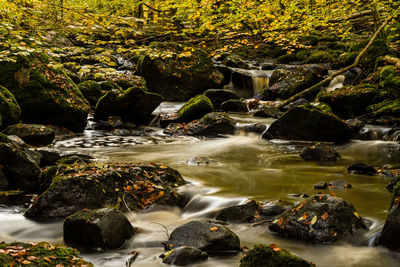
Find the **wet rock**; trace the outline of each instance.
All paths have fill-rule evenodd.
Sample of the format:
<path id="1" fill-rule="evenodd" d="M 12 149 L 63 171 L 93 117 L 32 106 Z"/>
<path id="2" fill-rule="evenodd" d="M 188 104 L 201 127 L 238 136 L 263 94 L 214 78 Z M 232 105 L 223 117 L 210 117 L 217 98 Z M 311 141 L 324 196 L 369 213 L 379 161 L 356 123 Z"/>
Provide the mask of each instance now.
<path id="1" fill-rule="evenodd" d="M 24 149 L 24 151 L 30 158 L 31 159 L 39 166 L 41 166 L 41 162 L 43 158 L 42 154 L 32 149 Z"/>
<path id="2" fill-rule="evenodd" d="M 391 121 L 395 121 L 392 117 L 398 118 L 400 115 L 400 99 L 387 99 L 377 104 L 373 104 L 367 107 L 367 111 L 371 113 L 368 115 L 376 120 L 374 121 L 378 124 L 390 124 Z M 380 119 L 382 123 L 378 123 Z"/>
<path id="3" fill-rule="evenodd" d="M 253 113 L 253 116 L 256 117 L 265 117 L 263 118 L 276 117 L 280 115 L 281 113 L 278 108 L 272 107 L 264 107 L 264 108 L 257 110 Z"/>
<path id="4" fill-rule="evenodd" d="M 347 125 L 356 133 L 358 133 L 360 129 L 364 127 L 365 125 L 365 123 L 364 122 L 357 119 L 349 119 L 345 121 L 346 125 Z"/>
<path id="5" fill-rule="evenodd" d="M 7 178 L 2 170 L 0 170 L 0 191 L 7 191 L 11 189 L 10 185 Z"/>
<path id="6" fill-rule="evenodd" d="M 400 191 L 398 187 L 394 192 L 392 200 L 390 205 L 389 212 L 382 230 L 378 237 L 376 244 L 379 245 L 384 246 L 392 250 L 400 251 L 400 242 L 399 238 L 400 232 Z"/>
<path id="7" fill-rule="evenodd" d="M 45 220 L 57 218 L 64 218 L 83 209 L 97 209 L 107 207 L 116 207 L 122 211 L 126 211 L 125 202 L 129 209 L 133 211 L 149 207 L 153 204 L 157 204 L 178 205 L 182 204 L 183 198 L 176 192 L 174 188 L 185 183 L 180 174 L 175 170 L 166 166 L 156 165 L 144 165 L 128 163 L 122 164 L 100 164 L 77 164 L 70 166 L 61 166 L 48 189 L 33 202 L 29 209 L 25 212 L 25 216 L 32 219 Z M 124 199 L 124 203 L 120 202 Z"/>
<path id="8" fill-rule="evenodd" d="M 228 134 L 233 134 L 236 128 L 235 127 L 236 124 L 234 120 L 225 114 L 221 113 L 214 112 L 206 115 L 198 121 L 194 121 L 190 123 L 186 124 L 170 124 L 164 131 L 165 134 L 176 135 L 181 135 L 204 136 L 216 136 Z"/>
<path id="9" fill-rule="evenodd" d="M 35 150 L 42 155 L 41 161 L 40 164 L 41 167 L 53 165 L 57 164 L 56 163 L 61 157 L 60 153 L 57 150 L 49 148 L 41 148 Z"/>
<path id="10" fill-rule="evenodd" d="M 243 102 L 244 101 L 231 99 L 232 100 L 228 100 L 222 103 L 220 107 L 221 110 L 226 112 L 230 111 L 231 112 L 248 112 L 248 110 L 247 105 Z"/>
<path id="11" fill-rule="evenodd" d="M 268 127 L 264 124 L 258 123 L 254 123 L 256 124 L 240 125 L 237 128 L 238 131 L 246 133 L 252 133 L 259 134 L 259 135 L 263 133 L 267 128 Z"/>
<path id="12" fill-rule="evenodd" d="M 253 80 L 254 76 L 251 72 L 241 69 L 236 69 L 232 71 L 231 79 L 232 83 L 236 89 L 240 97 L 247 98 L 253 97 L 254 95 L 254 91 Z"/>
<path id="13" fill-rule="evenodd" d="M 8 142 L 21 147 L 24 147 L 26 144 L 21 138 L 15 135 L 8 135 L 7 138 L 8 139 L 7 142 Z"/>
<path id="14" fill-rule="evenodd" d="M 240 57 L 236 55 L 227 55 L 229 56 L 225 57 L 223 61 L 221 62 L 225 65 L 229 67 L 244 69 L 248 69 L 250 68 L 249 64 Z"/>
<path id="15" fill-rule="evenodd" d="M 256 201 L 253 200 L 241 205 L 238 205 L 225 208 L 217 212 L 216 216 L 216 220 L 228 222 L 233 223 L 248 223 L 253 222 L 258 211 L 259 206 Z"/>
<path id="16" fill-rule="evenodd" d="M 3 166 L 2 169 L 9 183 L 13 189 L 20 189 L 26 192 L 34 192 L 38 188 L 39 182 L 40 169 L 36 162 L 24 151 L 16 145 L 0 143 L 0 164 Z"/>
<path id="17" fill-rule="evenodd" d="M 315 146 L 309 147 L 304 148 L 300 154 L 300 156 L 303 160 L 308 161 L 315 161 L 324 162 L 333 161 L 337 161 L 338 158 L 341 158 L 340 154 L 332 147 L 320 144 L 316 144 Z"/>
<path id="18" fill-rule="evenodd" d="M 175 43 L 153 43 L 151 46 L 158 51 L 168 52 L 172 54 L 172 58 L 168 58 L 156 57 L 152 58 L 148 55 L 143 56 L 138 63 L 138 69 L 140 73 L 146 80 L 148 88 L 152 91 L 163 95 L 166 101 L 185 101 L 191 97 L 201 93 L 210 88 L 219 88 L 224 79 L 223 75 L 217 70 L 207 53 L 199 49 L 194 48 L 190 55 L 182 57 L 179 55 L 185 52 L 182 46 Z"/>
<path id="19" fill-rule="evenodd" d="M 400 127 L 393 127 L 383 136 L 383 140 L 386 141 L 392 141 L 397 142 L 395 141 L 400 141 Z"/>
<path id="20" fill-rule="evenodd" d="M 338 179 L 339 180 L 330 181 L 328 185 L 330 188 L 341 189 L 348 188 L 352 188 L 352 185 L 348 182 L 344 180 Z"/>
<path id="21" fill-rule="evenodd" d="M 238 251 L 240 248 L 240 242 L 238 236 L 226 227 L 220 224 L 210 222 L 192 221 L 176 228 L 171 234 L 168 241 L 165 246 L 165 249 L 168 250 L 182 246 L 191 246 L 204 251 L 209 252 Z"/>
<path id="22" fill-rule="evenodd" d="M 204 93 L 211 101 L 215 109 L 219 109 L 220 105 L 224 102 L 228 100 L 235 99 L 239 99 L 239 97 L 237 93 L 233 91 L 224 89 L 209 89 Z"/>
<path id="23" fill-rule="evenodd" d="M 269 202 L 264 202 L 260 207 L 260 215 L 267 216 L 275 216 L 280 214 L 287 210 L 286 203 L 287 205 L 287 202 L 277 201 L 267 201 Z"/>
<path id="24" fill-rule="evenodd" d="M 313 186 L 315 188 L 313 189 L 322 190 L 328 189 L 328 184 L 325 182 L 319 182 Z"/>
<path id="25" fill-rule="evenodd" d="M 96 122 L 95 123 L 93 127 L 94 130 L 111 130 L 115 129 L 124 128 L 126 124 L 129 124 L 129 122 L 125 123 L 122 122 L 122 118 L 118 116 L 109 116 L 106 121 L 101 120 Z"/>
<path id="26" fill-rule="evenodd" d="M 327 103 L 331 107 L 333 112 L 342 118 L 348 118 L 364 114 L 367 112 L 366 107 L 373 103 L 373 99 L 377 96 L 378 92 L 374 85 L 366 84 L 361 84 L 363 85 L 351 86 L 346 86 L 342 88 L 337 89 L 331 92 L 322 92 L 318 94 L 317 99 L 322 102 Z"/>
<path id="27" fill-rule="evenodd" d="M 276 64 L 272 62 L 266 62 L 261 64 L 261 69 L 264 70 L 274 70 L 276 68 Z"/>
<path id="28" fill-rule="evenodd" d="M 140 125 L 150 122 L 151 118 L 151 114 L 159 105 L 163 99 L 161 95 L 149 92 L 147 90 L 143 79 L 139 77 L 136 77 L 136 86 L 128 88 L 127 90 L 121 92 L 110 91 L 100 98 L 96 106 L 94 116 L 96 120 L 108 120 L 108 117 L 112 115 L 120 116 L 123 121 L 128 121 Z"/>
<path id="29" fill-rule="evenodd" d="M 319 194 L 306 199 L 298 205 L 276 217 L 274 221 L 270 224 L 269 229 L 273 232 L 281 236 L 300 240 L 308 242 L 321 243 L 330 243 L 342 240 L 347 240 L 359 229 L 368 229 L 363 221 L 352 205 L 340 198 L 334 197 L 329 195 Z"/>
<path id="30" fill-rule="evenodd" d="M 373 175 L 377 175 L 377 172 L 375 168 L 371 166 L 364 164 L 360 163 L 358 164 L 354 164 L 347 168 L 347 171 L 352 174 L 368 175 L 372 176 Z"/>
<path id="31" fill-rule="evenodd" d="M 304 67 L 299 67 L 292 69 L 276 69 L 273 73 L 269 81 L 269 87 L 261 92 L 261 99 L 265 100 L 286 99 L 308 88 L 317 83 L 323 79 L 321 75 L 312 69 Z"/>
<path id="32" fill-rule="evenodd" d="M 286 250 L 279 248 L 274 244 L 268 246 L 260 244 L 259 245 L 255 245 L 253 249 L 249 250 L 241 260 L 240 263 L 240 267 L 273 267 L 277 266 L 284 267 L 311 267 L 316 265 L 303 259 L 286 251 Z"/>
<path id="33" fill-rule="evenodd" d="M 32 124 L 18 124 L 14 125 L 9 125 L 3 132 L 8 135 L 15 135 L 21 138 L 26 143 L 33 146 L 45 146 L 51 144 L 55 138 L 55 134 L 52 129 L 44 125 Z"/>
<path id="34" fill-rule="evenodd" d="M 95 107 L 99 99 L 103 94 L 102 90 L 99 84 L 95 81 L 91 80 L 88 80 L 79 84 L 78 83 L 78 87 L 81 92 L 86 99 L 92 107 Z"/>
<path id="35" fill-rule="evenodd" d="M 395 188 L 398 184 L 400 181 L 400 175 L 398 175 L 395 177 L 392 176 L 392 178 L 390 182 L 386 187 L 386 188 L 389 192 L 393 192 Z"/>
<path id="36" fill-rule="evenodd" d="M 20 119 L 21 115 L 21 109 L 16 100 L 13 94 L 6 88 L 0 85 L 0 114 L 1 120 L 0 127 L 4 128 L 10 125 L 18 123 Z"/>
<path id="37" fill-rule="evenodd" d="M 61 158 L 55 163 L 60 164 L 71 164 L 78 163 L 83 164 L 92 162 L 94 159 L 92 156 L 84 154 L 76 153 L 69 153 L 71 154 L 66 154 L 61 156 Z"/>
<path id="38" fill-rule="evenodd" d="M 214 109 L 213 105 L 208 97 L 204 95 L 199 95 L 197 96 L 192 98 L 182 106 L 178 112 L 178 117 L 175 121 L 182 122 L 190 122 L 194 120 L 202 118 L 205 115 L 213 111 Z"/>
<path id="39" fill-rule="evenodd" d="M 353 85 L 360 77 L 362 73 L 362 69 L 358 68 L 360 67 L 356 67 L 344 73 L 345 79 L 343 84 L 346 85 Z"/>
<path id="40" fill-rule="evenodd" d="M 191 158 L 186 161 L 186 164 L 189 165 L 208 165 L 211 161 L 211 160 L 205 157 L 194 157 L 196 158 Z"/>
<path id="41" fill-rule="evenodd" d="M 302 98 L 300 99 L 299 99 L 295 101 L 284 106 L 282 109 L 285 110 L 285 111 L 290 109 L 294 107 L 300 106 L 304 104 L 309 104 L 311 103 L 307 100 L 303 98 Z"/>
<path id="42" fill-rule="evenodd" d="M 108 208 L 104 208 L 102 209 L 81 211 L 67 217 L 64 222 L 63 229 L 65 242 L 82 247 L 93 248 L 109 248 L 113 249 L 121 247 L 127 239 L 130 239 L 135 233 L 134 229 L 129 221 L 121 212 Z"/>
<path id="43" fill-rule="evenodd" d="M 167 252 L 159 256 L 162 258 L 163 263 L 172 265 L 183 266 L 189 265 L 195 263 L 199 261 L 206 260 L 208 257 L 208 253 L 194 247 L 186 246 L 181 246 L 183 247 L 179 247 Z"/>
<path id="44" fill-rule="evenodd" d="M 302 105 L 289 110 L 274 122 L 262 136 L 265 139 L 279 138 L 296 140 L 319 141 L 334 141 L 332 142 L 344 141 L 352 137 L 352 130 L 340 119 L 332 114 L 323 111 L 310 105 Z"/>

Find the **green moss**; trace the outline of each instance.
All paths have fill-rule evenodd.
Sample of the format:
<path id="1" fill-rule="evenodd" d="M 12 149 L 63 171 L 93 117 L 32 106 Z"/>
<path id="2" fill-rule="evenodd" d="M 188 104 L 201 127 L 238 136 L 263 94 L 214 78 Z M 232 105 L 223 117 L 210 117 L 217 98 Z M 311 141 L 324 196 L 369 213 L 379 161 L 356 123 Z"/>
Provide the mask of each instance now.
<path id="1" fill-rule="evenodd" d="M 0 265 L 5 267 L 11 265 L 16 267 L 27 266 L 33 267 L 50 266 L 55 266 L 58 264 L 65 266 L 93 266 L 93 264 L 85 261 L 79 257 L 79 252 L 75 249 L 67 247 L 60 245 L 52 245 L 45 242 L 39 243 L 38 244 L 32 243 L 31 244 L 25 243 L 15 242 L 13 243 L 5 244 L 0 244 L 0 249 L 7 251 L 9 250 L 24 251 L 27 253 L 22 256 L 15 256 L 7 255 L 3 253 L 0 254 Z M 16 258 L 22 258 L 29 262 L 22 263 L 24 262 L 19 263 Z M 32 257 L 29 261 L 28 257 Z"/>
<path id="2" fill-rule="evenodd" d="M 182 106 L 178 113 L 179 119 L 182 122 L 189 122 L 193 120 L 198 119 L 211 112 L 215 109 L 214 108 L 211 101 L 207 96 L 203 95 L 198 95 L 192 98 Z"/>
<path id="3" fill-rule="evenodd" d="M 324 63 L 333 62 L 335 59 L 333 55 L 329 52 L 325 51 L 317 51 L 313 53 L 305 60 L 305 63 Z"/>
<path id="4" fill-rule="evenodd" d="M 305 60 L 310 56 L 311 52 L 307 50 L 302 50 L 304 51 L 299 51 L 296 55 L 297 59 L 301 60 Z"/>
<path id="5" fill-rule="evenodd" d="M 21 109 L 13 95 L 9 90 L 4 87 L 0 85 L 0 113 L 2 120 L 2 126 L 5 127 L 9 125 L 15 124 L 19 122 L 21 114 Z"/>
<path id="6" fill-rule="evenodd" d="M 79 89 L 85 98 L 87 99 L 91 106 L 95 106 L 98 100 L 102 95 L 102 91 L 100 86 L 97 82 L 92 80 L 88 80 L 78 85 Z"/>
<path id="7" fill-rule="evenodd" d="M 315 266 L 315 265 L 300 258 L 282 249 L 277 248 L 273 246 L 274 248 L 264 245 L 260 244 L 254 246 L 254 248 L 248 251 L 245 256 L 241 259 L 240 263 L 240 267 L 290 267 L 294 266 L 299 267 L 306 267 Z"/>
<path id="8" fill-rule="evenodd" d="M 368 106 L 367 110 L 375 117 L 379 117 L 389 115 L 396 116 L 400 116 L 400 99 L 394 99 L 396 100 L 388 99 L 384 101 L 377 104 L 375 104 Z"/>
<path id="9" fill-rule="evenodd" d="M 278 57 L 276 60 L 277 63 L 286 64 L 299 60 L 298 59 L 296 55 L 297 54 L 292 53 L 290 54 L 286 54 Z"/>
<path id="10" fill-rule="evenodd" d="M 397 74 L 394 66 L 385 66 L 380 73 L 380 85 L 385 89 L 391 91 L 394 96 L 399 97 L 400 97 L 400 74 Z"/>
<path id="11" fill-rule="evenodd" d="M 8 135 L 6 135 L 2 133 L 0 133 L 0 143 L 6 143 L 10 142 L 10 141 L 7 136 Z"/>
<path id="12" fill-rule="evenodd" d="M 315 107 L 321 110 L 322 112 L 327 113 L 333 113 L 331 107 L 330 108 L 329 104 L 321 102 L 319 103 Z"/>

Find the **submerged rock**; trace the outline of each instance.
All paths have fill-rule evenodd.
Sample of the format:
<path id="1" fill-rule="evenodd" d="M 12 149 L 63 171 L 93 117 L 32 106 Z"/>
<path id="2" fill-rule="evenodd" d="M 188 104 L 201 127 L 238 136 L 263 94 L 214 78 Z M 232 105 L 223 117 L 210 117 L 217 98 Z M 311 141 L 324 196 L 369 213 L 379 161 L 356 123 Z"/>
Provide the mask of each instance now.
<path id="1" fill-rule="evenodd" d="M 64 222 L 63 229 L 65 242 L 73 244 L 78 246 L 90 248 L 109 248 L 113 249 L 121 247 L 125 242 L 125 241 L 133 236 L 135 232 L 133 227 L 129 221 L 121 212 L 108 208 L 102 208 L 104 209 L 81 211 L 67 217 Z"/>
<path id="2" fill-rule="evenodd" d="M 361 163 L 357 163 L 359 164 L 354 164 L 347 168 L 347 171 L 352 174 L 368 175 L 372 176 L 373 175 L 377 175 L 378 173 L 374 167 Z"/>
<path id="3" fill-rule="evenodd" d="M 308 105 L 302 105 L 291 109 L 285 113 L 271 125 L 262 137 L 265 139 L 279 138 L 296 140 L 319 141 L 334 141 L 332 142 L 344 141 L 348 139 L 352 136 L 352 131 L 345 123 L 345 122 L 334 115 L 330 113 L 325 112 L 318 108 Z"/>
<path id="4" fill-rule="evenodd" d="M 217 212 L 216 216 L 216 220 L 228 222 L 233 223 L 249 223 L 254 221 L 256 216 L 258 212 L 259 206 L 257 202 L 253 200 L 241 205 L 238 205 L 225 208 Z"/>
<path id="5" fill-rule="evenodd" d="M 240 247 L 240 242 L 238 236 L 226 227 L 220 224 L 210 222 L 192 221 L 176 228 L 171 234 L 168 241 L 165 246 L 165 249 L 168 250 L 182 246 L 191 246 L 207 252 L 239 251 Z"/>
<path id="6" fill-rule="evenodd" d="M 50 186 L 44 193 L 34 200 L 32 204 L 27 210 L 24 215 L 29 218 L 44 220 L 59 218 L 64 218 L 83 209 L 97 209 L 107 207 L 114 207 L 124 212 L 128 208 L 131 210 L 137 210 L 147 208 L 154 204 L 179 205 L 183 203 L 183 197 L 176 192 L 174 188 L 185 183 L 180 174 L 175 170 L 169 167 L 160 165 L 143 165 L 130 163 L 120 164 L 79 164 L 80 163 L 71 166 L 67 165 L 62 166 L 55 173 L 53 179 L 51 173 L 45 177 L 47 181 L 52 179 Z"/>
<path id="7" fill-rule="evenodd" d="M 328 188 L 328 183 L 324 182 L 319 182 L 313 186 L 315 190 L 316 189 L 319 190 L 324 190 Z"/>
<path id="8" fill-rule="evenodd" d="M 302 267 L 311 267 L 316 265 L 303 259 L 286 251 L 286 250 L 279 248 L 274 243 L 269 246 L 260 244 L 254 246 L 254 248 L 246 252 L 245 256 L 241 259 L 240 263 L 240 267 Z"/>
<path id="9" fill-rule="evenodd" d="M 185 266 L 208 258 L 208 253 L 194 247 L 186 246 L 182 246 L 167 252 L 159 256 L 162 258 L 163 263 L 172 265 Z"/>
<path id="10" fill-rule="evenodd" d="M 338 158 L 341 158 L 340 154 L 332 147 L 320 144 L 316 144 L 315 146 L 309 147 L 304 148 L 300 154 L 300 156 L 303 160 L 308 161 L 317 161 L 324 162 L 333 161 L 337 161 Z"/>
<path id="11" fill-rule="evenodd" d="M 359 229 L 368 229 L 360 216 L 356 211 L 353 206 L 342 199 L 328 195 L 323 194 L 319 194 L 306 199 L 298 205 L 276 217 L 274 222 L 270 224 L 269 229 L 273 232 L 279 235 L 308 242 L 321 243 L 330 243 L 342 240 L 347 240 Z"/>
<path id="12" fill-rule="evenodd" d="M 348 188 L 352 188 L 352 185 L 348 182 L 344 180 L 338 179 L 339 180 L 330 181 L 328 185 L 330 188 L 341 189 Z"/>
<path id="13" fill-rule="evenodd" d="M 55 137 L 54 131 L 50 128 L 44 125 L 32 124 L 17 124 L 15 125 L 11 125 L 6 128 L 3 132 L 8 135 L 15 135 L 19 137 L 27 144 L 34 146 L 44 146 L 48 145 L 52 143 Z"/>

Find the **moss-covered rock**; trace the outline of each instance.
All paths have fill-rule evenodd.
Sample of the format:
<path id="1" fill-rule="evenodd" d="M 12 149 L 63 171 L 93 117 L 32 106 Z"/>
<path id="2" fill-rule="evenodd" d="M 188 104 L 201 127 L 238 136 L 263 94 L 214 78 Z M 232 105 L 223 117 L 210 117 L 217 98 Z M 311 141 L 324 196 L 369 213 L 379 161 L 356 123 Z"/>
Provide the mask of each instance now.
<path id="1" fill-rule="evenodd" d="M 120 116 L 124 122 L 132 122 L 139 125 L 148 123 L 151 118 L 151 114 L 162 101 L 164 99 L 161 95 L 147 91 L 144 79 L 140 77 L 136 77 L 136 86 L 129 88 L 124 91 L 110 91 L 100 98 L 96 106 L 94 115 L 96 120 L 107 120 L 108 117 L 112 115 Z"/>
<path id="2" fill-rule="evenodd" d="M 30 207 L 25 213 L 26 217 L 35 219 L 44 220 L 66 217 L 83 209 L 97 209 L 107 207 L 112 207 L 122 211 L 126 211 L 126 206 L 131 210 L 137 210 L 149 207 L 151 205 L 156 203 L 169 205 L 182 204 L 182 196 L 177 193 L 174 188 L 185 183 L 180 174 L 175 170 L 166 166 L 158 165 L 144 165 L 127 163 L 125 164 L 85 164 L 65 165 L 58 169 L 57 174 L 52 180 L 50 187 L 32 203 Z M 50 173 L 46 180 L 51 179 Z"/>
<path id="3" fill-rule="evenodd" d="M 103 94 L 100 86 L 97 82 L 92 80 L 89 80 L 82 83 L 78 84 L 79 89 L 83 95 L 85 97 L 92 107 L 96 106 L 97 102 L 99 99 Z"/>
<path id="4" fill-rule="evenodd" d="M 86 125 L 86 119 L 90 109 L 89 105 L 75 84 L 65 73 L 62 69 L 55 70 L 47 65 L 46 60 L 40 55 L 36 55 L 31 57 L 20 58 L 15 62 L 0 62 L 0 84 L 8 88 L 15 97 L 22 111 L 21 116 L 22 120 L 26 123 L 50 124 L 54 125 L 63 126 L 74 131 L 83 131 Z"/>
<path id="5" fill-rule="evenodd" d="M 134 229 L 128 219 L 120 212 L 116 210 L 108 208 L 104 208 L 102 209 L 81 211 L 69 216 L 65 219 L 63 227 L 64 239 L 67 243 L 89 248 L 119 248 L 124 244 L 126 240 L 132 237 L 135 233 Z"/>
<path id="6" fill-rule="evenodd" d="M 351 86 L 346 86 L 342 88 L 335 90 L 331 92 L 322 92 L 318 94 L 317 99 L 322 102 L 327 103 L 331 107 L 333 112 L 342 118 L 349 118 L 355 116 L 361 115 L 366 113 L 366 107 L 370 105 L 378 94 L 378 91 L 375 86 L 368 84 L 361 84 L 363 85 Z"/>
<path id="7" fill-rule="evenodd" d="M 0 128 L 3 127 L 3 128 L 8 126 L 9 125 L 18 123 L 20 119 L 21 115 L 21 109 L 13 95 L 9 90 L 4 87 L 0 85 L 0 113 L 1 119 Z"/>
<path id="8" fill-rule="evenodd" d="M 333 54 L 332 56 L 332 53 L 327 51 L 314 51 L 305 61 L 305 63 L 329 63 L 334 62 L 335 58 Z"/>
<path id="9" fill-rule="evenodd" d="M 262 137 L 266 139 L 280 138 L 292 140 L 324 141 L 343 141 L 352 137 L 352 130 L 347 126 L 345 122 L 331 113 L 327 113 L 320 109 L 309 104 L 305 104 L 293 108 L 284 113 L 280 118 L 273 123 L 263 135 Z"/>
<path id="10" fill-rule="evenodd" d="M 273 244 L 269 246 L 260 244 L 254 246 L 254 248 L 246 252 L 245 256 L 241 259 L 240 263 L 240 267 L 301 267 L 309 267 L 316 266 L 312 263 L 307 261 L 280 248 Z"/>
<path id="11" fill-rule="evenodd" d="M 219 88 L 224 78 L 222 74 L 218 72 L 211 59 L 206 52 L 196 48 L 190 50 L 186 50 L 178 44 L 174 43 L 166 43 L 162 44 L 159 43 L 152 45 L 154 51 L 149 55 L 142 56 L 138 63 L 138 68 L 140 73 L 146 80 L 149 90 L 163 95 L 167 101 L 184 101 L 210 88 Z"/>
<path id="12" fill-rule="evenodd" d="M 0 143 L 9 143 L 10 141 L 8 137 L 6 137 L 8 136 L 2 133 L 0 133 Z"/>
<path id="13" fill-rule="evenodd" d="M 392 116 L 399 117 L 400 115 L 400 99 L 387 99 L 382 102 L 368 106 L 366 111 L 369 111 L 373 117 L 378 118 L 384 116 Z"/>
<path id="14" fill-rule="evenodd" d="M 12 266 L 19 267 L 26 266 L 31 267 L 54 266 L 61 266 L 94 267 L 91 263 L 86 261 L 79 257 L 79 252 L 75 249 L 58 245 L 52 245 L 46 242 L 36 243 L 27 243 L 16 242 L 12 243 L 4 243 L 0 244 L 0 266 Z"/>
<path id="15" fill-rule="evenodd" d="M 197 95 L 184 104 L 178 112 L 178 121 L 181 122 L 188 122 L 192 121 L 196 119 L 199 119 L 208 113 L 212 112 L 214 109 L 213 105 L 210 99 L 205 95 Z"/>
<path id="16" fill-rule="evenodd" d="M 220 105 L 224 102 L 231 99 L 239 99 L 239 97 L 237 93 L 233 91 L 224 89 L 209 89 L 204 93 L 211 101 L 215 109 L 219 109 Z"/>
<path id="17" fill-rule="evenodd" d="M 20 124 L 11 125 L 6 128 L 3 132 L 8 135 L 15 135 L 19 137 L 26 143 L 33 146 L 44 146 L 48 145 L 52 143 L 55 137 L 54 131 L 50 128 L 44 125 L 32 124 L 24 124 L 20 123 Z"/>
<path id="18" fill-rule="evenodd" d="M 396 73 L 396 68 L 393 66 L 386 66 L 381 70 L 380 75 L 380 85 L 385 89 L 391 92 L 394 96 L 399 97 L 400 97 L 400 73 Z"/>
<path id="19" fill-rule="evenodd" d="M 297 58 L 297 54 L 291 53 L 290 54 L 286 54 L 278 57 L 276 60 L 277 63 L 283 64 L 287 64 L 300 60 Z"/>
<path id="20" fill-rule="evenodd" d="M 240 56 L 236 55 L 229 55 L 225 57 L 222 62 L 225 66 L 236 68 L 247 69 L 249 69 L 249 64 L 243 60 Z"/>

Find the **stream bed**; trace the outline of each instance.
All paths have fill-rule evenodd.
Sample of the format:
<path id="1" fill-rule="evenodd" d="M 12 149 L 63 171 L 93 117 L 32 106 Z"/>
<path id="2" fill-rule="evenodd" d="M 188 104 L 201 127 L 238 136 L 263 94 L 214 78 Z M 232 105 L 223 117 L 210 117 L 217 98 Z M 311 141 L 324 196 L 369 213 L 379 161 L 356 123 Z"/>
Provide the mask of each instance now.
<path id="1" fill-rule="evenodd" d="M 243 203 L 250 198 L 261 201 L 280 199 L 295 202 L 301 200 L 293 194 L 315 194 L 319 192 L 328 193 L 332 191 L 338 196 L 353 204 L 361 216 L 369 221 L 370 227 L 369 231 L 354 236 L 350 241 L 331 245 L 317 245 L 281 238 L 270 233 L 266 224 L 252 226 L 248 224 L 227 226 L 239 236 L 242 245 L 250 248 L 259 243 L 269 244 L 274 243 L 320 266 L 399 266 L 400 255 L 383 248 L 372 246 L 374 239 L 383 226 L 392 195 L 385 189 L 388 179 L 382 176 L 351 175 L 346 172 L 346 167 L 352 164 L 361 162 L 375 166 L 398 163 L 400 158 L 400 146 L 397 142 L 367 141 L 356 140 L 335 147 L 342 156 L 338 161 L 325 166 L 301 160 L 298 155 L 302 147 L 301 143 L 278 140 L 270 142 L 260 139 L 258 135 L 244 134 L 212 139 L 201 139 L 189 137 L 165 137 L 160 130 L 156 129 L 147 136 L 127 137 L 103 136 L 94 131 L 86 131 L 83 136 L 59 142 L 54 145 L 64 152 L 75 151 L 89 154 L 103 162 L 137 162 L 148 163 L 155 162 L 168 165 L 178 170 L 188 183 L 179 190 L 191 199 L 184 209 L 168 207 L 160 207 L 137 213 L 126 214 L 128 218 L 134 226 L 140 228 L 141 232 L 128 241 L 122 249 L 99 252 L 81 252 L 82 256 L 96 266 L 125 266 L 125 262 L 130 258 L 129 251 L 136 250 L 140 253 L 133 266 L 165 266 L 158 257 L 163 251 L 162 241 L 168 240 L 164 225 L 170 234 L 177 226 L 194 219 L 211 217 L 214 212 L 220 208 Z M 44 241 L 63 243 L 62 222 L 40 223 L 26 219 L 23 215 L 24 207 L 16 206 L 0 206 L 0 238 L 4 241 Z M 192 266 L 238 266 L 242 254 L 212 256 L 207 260 Z M 346 180 L 354 186 L 350 189 L 318 190 L 313 189 L 313 185 L 320 181 L 328 182 L 337 179 Z M 231 116 L 242 124 L 258 122 L 269 124 L 272 120 L 234 114 Z M 88 143 L 95 138 L 100 141 L 91 145 L 82 146 L 82 141 Z M 206 159 L 206 163 L 195 164 L 197 158 Z M 101 141 L 108 138 L 107 145 L 101 145 Z"/>

